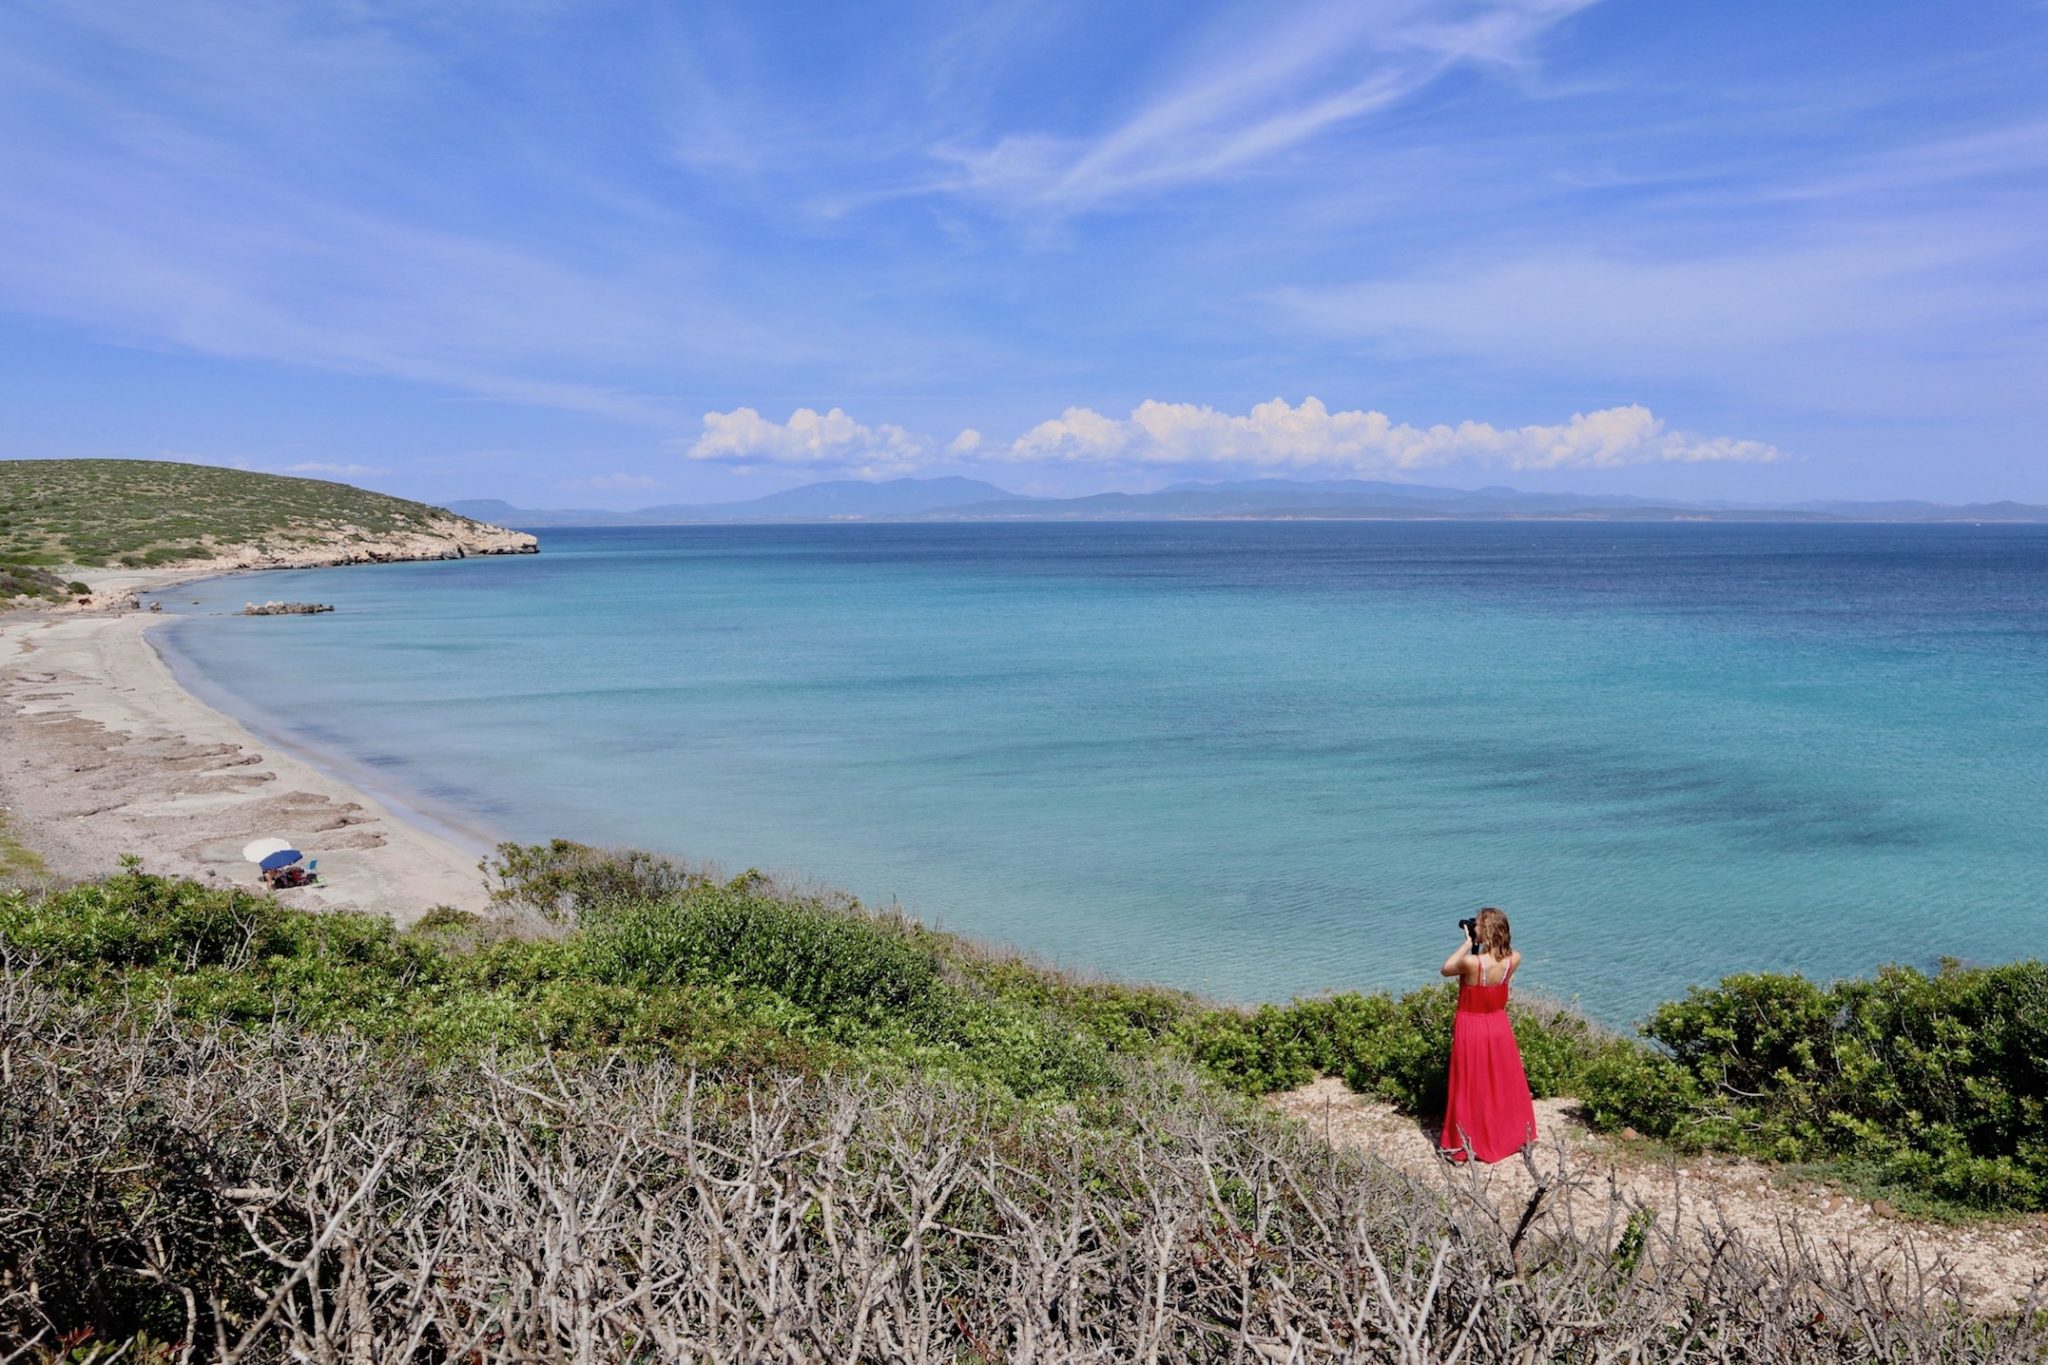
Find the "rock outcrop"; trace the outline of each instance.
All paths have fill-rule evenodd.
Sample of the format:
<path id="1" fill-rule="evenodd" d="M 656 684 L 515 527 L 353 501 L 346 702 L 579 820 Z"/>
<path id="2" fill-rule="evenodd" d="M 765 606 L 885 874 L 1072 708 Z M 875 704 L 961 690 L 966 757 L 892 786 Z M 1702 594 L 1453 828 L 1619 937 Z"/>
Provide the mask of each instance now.
<path id="1" fill-rule="evenodd" d="M 451 516 L 419 532 L 366 532 L 344 527 L 317 540 L 285 545 L 273 542 L 250 545 L 213 546 L 213 556 L 203 562 L 209 570 L 220 570 L 327 567 L 363 563 L 461 559 L 475 556 L 538 553 L 538 541 L 533 535 Z"/>
<path id="2" fill-rule="evenodd" d="M 330 604 L 294 602 L 270 601 L 261 604 L 247 603 L 240 614 L 247 616 L 309 615 L 333 612 L 335 608 Z M 151 603 L 152 610 L 159 609 L 161 604 Z"/>

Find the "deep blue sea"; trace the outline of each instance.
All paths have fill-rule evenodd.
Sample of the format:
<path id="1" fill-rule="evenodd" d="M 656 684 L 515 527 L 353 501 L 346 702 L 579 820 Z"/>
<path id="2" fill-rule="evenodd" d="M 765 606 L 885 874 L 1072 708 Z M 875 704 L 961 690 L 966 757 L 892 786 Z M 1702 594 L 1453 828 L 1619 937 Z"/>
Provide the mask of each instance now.
<path id="1" fill-rule="evenodd" d="M 495 836 L 573 837 L 803 875 L 1064 965 L 1250 999 L 1432 981 L 1463 914 L 1500 904 L 1527 959 L 1519 982 L 1617 1022 L 1733 970 L 1796 969 L 1827 978 L 1950 955 L 1990 961 L 2040 953 L 2048 920 L 2048 527 L 1362 522 L 715 527 L 543 532 L 541 556 L 239 576 L 172 591 L 164 646 L 182 672 L 254 725 L 376 788 Z M 223 614 L 270 597 L 334 602 L 332 616 L 253 619 Z"/>

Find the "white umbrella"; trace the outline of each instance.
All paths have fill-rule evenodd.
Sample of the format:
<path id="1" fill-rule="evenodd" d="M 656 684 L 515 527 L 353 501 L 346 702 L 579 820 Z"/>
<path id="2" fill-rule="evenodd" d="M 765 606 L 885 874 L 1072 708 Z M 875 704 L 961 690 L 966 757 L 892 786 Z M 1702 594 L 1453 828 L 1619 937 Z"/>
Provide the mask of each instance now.
<path id="1" fill-rule="evenodd" d="M 243 850 L 244 857 L 248 862 L 259 863 L 271 854 L 293 847 L 289 841 L 273 837 L 258 839 L 246 845 Z"/>

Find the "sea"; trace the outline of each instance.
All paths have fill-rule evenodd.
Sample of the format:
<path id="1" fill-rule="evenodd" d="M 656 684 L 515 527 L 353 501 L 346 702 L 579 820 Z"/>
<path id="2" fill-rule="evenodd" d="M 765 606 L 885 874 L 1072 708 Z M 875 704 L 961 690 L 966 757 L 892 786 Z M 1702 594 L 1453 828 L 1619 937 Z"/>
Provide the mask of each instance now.
<path id="1" fill-rule="evenodd" d="M 1083 974 L 1161 982 L 1236 1001 L 1429 984 L 1478 907 L 1506 909 L 1525 962 L 1517 983 L 1618 1025 L 1731 972 L 1796 970 L 1817 978 L 2040 955 L 2048 914 L 2048 526 L 1363 521 L 720 526 L 542 531 L 540 555 L 230 576 L 167 591 L 159 645 L 188 684 L 269 739 L 476 843 L 570 837 L 825 884 Z M 332 602 L 333 614 L 265 619 L 233 614 L 266 599 Z"/>

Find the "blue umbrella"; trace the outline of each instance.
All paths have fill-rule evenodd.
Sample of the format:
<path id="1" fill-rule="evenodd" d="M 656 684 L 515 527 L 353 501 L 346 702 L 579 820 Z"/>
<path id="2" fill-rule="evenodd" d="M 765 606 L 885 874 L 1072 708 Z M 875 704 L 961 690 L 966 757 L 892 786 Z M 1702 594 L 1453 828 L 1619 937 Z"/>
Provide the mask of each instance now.
<path id="1" fill-rule="evenodd" d="M 263 871 L 274 871 L 298 862 L 304 855 L 299 851 L 294 849 L 283 849 L 264 857 L 258 865 Z"/>

